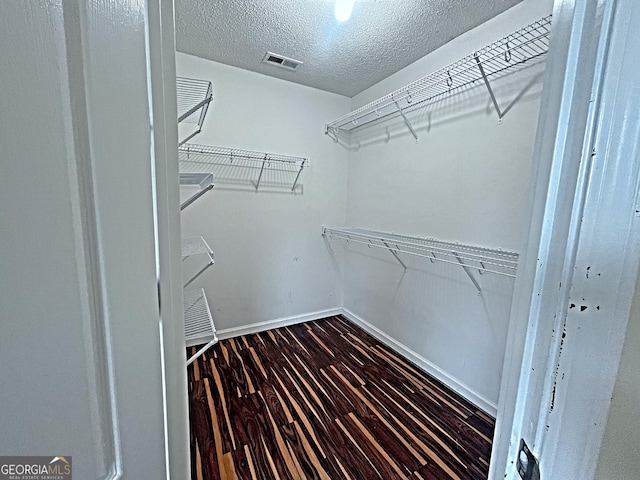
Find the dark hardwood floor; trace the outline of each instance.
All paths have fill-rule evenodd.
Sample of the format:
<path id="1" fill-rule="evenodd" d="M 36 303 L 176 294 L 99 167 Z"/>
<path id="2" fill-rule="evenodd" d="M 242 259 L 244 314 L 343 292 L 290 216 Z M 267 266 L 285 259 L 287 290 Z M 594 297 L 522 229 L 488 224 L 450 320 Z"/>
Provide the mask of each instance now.
<path id="1" fill-rule="evenodd" d="M 479 480 L 487 478 L 494 420 L 342 317 L 325 319 L 221 341 L 189 367 L 192 479 L 230 479 L 364 479 Z"/>

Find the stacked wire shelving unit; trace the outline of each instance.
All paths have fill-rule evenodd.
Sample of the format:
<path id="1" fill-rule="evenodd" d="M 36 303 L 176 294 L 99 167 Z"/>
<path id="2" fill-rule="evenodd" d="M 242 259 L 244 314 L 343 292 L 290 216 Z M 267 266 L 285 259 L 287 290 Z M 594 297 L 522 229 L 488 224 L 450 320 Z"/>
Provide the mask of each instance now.
<path id="1" fill-rule="evenodd" d="M 471 86 L 485 83 L 499 118 L 507 112 L 501 109 L 492 88 L 490 81 L 511 73 L 544 57 L 548 50 L 551 25 L 551 15 L 537 21 L 505 37 L 430 74 L 359 108 L 356 110 L 325 125 L 325 133 L 338 143 L 338 135 L 348 134 L 364 126 L 392 117 L 401 116 L 413 137 L 417 140 L 418 136 L 406 114 L 446 96 Z"/>
<path id="2" fill-rule="evenodd" d="M 204 265 L 184 283 L 183 301 L 185 329 L 185 343 L 187 347 L 202 345 L 200 349 L 187 360 L 187 365 L 190 364 L 218 341 L 212 314 L 209 307 L 204 290 L 201 288 L 186 290 L 195 280 L 214 264 L 214 252 L 202 236 L 182 239 L 182 258 L 183 262 L 192 257 L 205 259 Z M 178 115 L 177 119 L 181 145 L 201 132 L 204 121 L 212 98 L 212 85 L 209 81 L 178 77 L 176 81 Z M 184 210 L 213 188 L 213 175 L 209 173 L 196 173 L 180 172 L 180 185 L 189 191 L 189 196 L 180 204 L 180 211 Z M 182 125 L 191 126 L 186 130 L 180 130 Z"/>
<path id="3" fill-rule="evenodd" d="M 309 166 L 309 158 L 215 146 L 186 143 L 201 132 L 213 97 L 211 81 L 179 77 L 176 79 L 177 101 L 177 118 L 179 139 L 178 154 L 180 177 L 180 185 L 188 195 L 181 201 L 180 210 L 183 211 L 214 188 L 214 174 L 219 166 L 240 168 L 247 172 L 256 191 L 263 185 L 285 187 L 293 193 L 300 184 L 299 180 L 303 170 Z M 216 328 L 203 289 L 184 290 L 184 309 L 185 333 L 187 346 L 205 344 L 188 361 L 188 365 L 217 342 Z M 185 288 L 190 287 L 192 283 L 214 264 L 214 252 L 203 237 L 183 238 L 182 245 L 183 262 L 192 257 L 205 260 L 184 284 Z M 216 172 L 216 178 L 220 178 Z"/>

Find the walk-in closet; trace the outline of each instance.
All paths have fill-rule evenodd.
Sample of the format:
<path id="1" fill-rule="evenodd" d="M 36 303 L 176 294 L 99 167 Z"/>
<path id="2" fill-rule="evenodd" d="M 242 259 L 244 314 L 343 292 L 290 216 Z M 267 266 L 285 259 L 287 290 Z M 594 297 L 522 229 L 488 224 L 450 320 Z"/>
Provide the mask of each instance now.
<path id="1" fill-rule="evenodd" d="M 640 357 L 640 115 L 640 3 L 635 0 L 160 0 L 122 2 L 20 0 L 0 2 L 0 146 L 0 326 L 0 477 L 20 478 L 36 468 L 66 479 L 291 480 L 637 480 L 640 476 L 640 385 L 637 374 Z"/>
<path id="2" fill-rule="evenodd" d="M 192 471 L 195 478 L 426 478 L 487 479 L 518 261 L 528 233 L 530 172 L 552 22 L 550 2 L 523 1 L 502 5 L 496 13 L 448 39 L 422 33 L 441 46 L 380 80 L 351 86 L 339 78 L 321 88 L 297 78 L 314 67 L 299 44 L 265 46 L 264 58 L 289 63 L 286 69 L 256 58 L 252 67 L 234 65 L 253 52 L 251 46 L 238 47 L 237 59 L 207 53 L 196 36 L 206 21 L 193 19 L 193 2 L 177 2 L 177 54 L 181 195 L 203 195 L 181 213 L 182 237 L 199 240 L 216 255 L 213 268 L 184 264 L 184 281 L 196 286 L 215 328 L 206 344 L 188 349 L 192 434 Z M 318 19 L 335 29 L 326 35 L 326 55 L 338 53 L 341 43 L 364 41 L 347 38 L 349 21 L 357 26 L 372 3 L 355 1 L 351 18 L 343 24 L 330 17 Z M 220 27 L 219 46 L 225 52 L 242 33 L 265 40 L 240 18 Z M 452 31 L 467 13 L 451 10 L 442 28 Z M 185 322 L 191 324 L 191 289 L 185 297 Z M 233 19 L 237 8 L 226 4 L 217 15 Z M 333 15 L 332 1 L 309 9 Z M 375 25 L 396 36 L 392 19 Z M 362 62 L 385 63 L 384 56 L 371 59 L 363 46 Z M 262 23 L 287 31 L 287 25 L 261 18 Z M 247 16 L 261 15 L 253 5 Z M 356 448 L 349 458 L 340 455 Z M 265 13 L 284 2 L 274 2 Z"/>

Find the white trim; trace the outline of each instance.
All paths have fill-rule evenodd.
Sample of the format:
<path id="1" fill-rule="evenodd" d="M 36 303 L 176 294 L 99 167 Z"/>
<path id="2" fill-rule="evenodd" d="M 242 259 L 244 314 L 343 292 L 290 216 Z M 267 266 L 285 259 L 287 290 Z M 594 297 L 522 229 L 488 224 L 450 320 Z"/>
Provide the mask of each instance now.
<path id="1" fill-rule="evenodd" d="M 531 219 L 525 253 L 521 257 L 513 296 L 499 401 L 500 408 L 494 436 L 489 478 L 520 478 L 513 465 L 518 453 L 520 438 L 524 438 L 530 448 L 538 455 L 534 435 L 538 424 L 547 427 L 538 417 L 545 382 L 551 377 L 546 372 L 550 352 L 558 347 L 563 314 L 559 306 L 567 304 L 570 282 L 565 272 L 570 271 L 571 251 L 575 232 L 570 228 L 589 110 L 596 49 L 599 36 L 598 11 L 603 8 L 603 2 L 555 0 L 550 48 L 546 63 L 545 78 L 532 164 L 530 191 L 531 206 L 528 214 Z M 537 390 L 526 393 L 530 381 Z"/>
<path id="2" fill-rule="evenodd" d="M 640 129 L 636 113 L 638 103 L 633 72 L 638 70 L 637 47 L 640 38 L 636 33 L 640 11 L 635 0 L 618 0 L 603 2 L 557 0 L 547 73 L 534 160 L 539 173 L 530 175 L 537 187 L 528 246 L 513 298 L 512 319 L 522 319 L 510 331 L 500 401 L 500 412 L 492 454 L 490 478 L 520 478 L 513 467 L 521 437 L 539 459 L 540 477 L 593 479 L 623 343 L 638 267 L 640 245 L 637 225 L 633 222 L 634 188 L 638 183 L 638 133 Z"/>
<path id="3" fill-rule="evenodd" d="M 217 335 L 220 340 L 250 334 L 261 332 L 272 329 L 324 318 L 332 316 L 343 314 L 343 309 L 339 307 L 338 308 L 328 309 L 304 314 L 291 316 L 267 321 L 259 322 L 243 326 L 230 328 L 217 331 Z"/>
<path id="4" fill-rule="evenodd" d="M 640 224 L 634 216 L 636 189 L 640 182 L 639 144 L 640 124 L 637 114 L 639 104 L 636 75 L 640 64 L 638 57 L 640 9 L 636 0 L 617 0 L 606 4 L 596 70 L 597 79 L 592 88 L 594 109 L 588 123 L 589 131 L 581 163 L 584 178 L 580 209 L 575 208 L 573 221 L 579 229 L 574 249 L 575 255 L 568 302 L 581 307 L 565 309 L 564 330 L 566 334 L 564 348 L 559 348 L 550 362 L 556 368 L 553 389 L 555 404 L 543 429 L 539 428 L 536 441 L 541 453 L 541 477 L 574 478 L 595 479 L 598 457 L 623 346 L 638 272 L 640 255 Z"/>
<path id="5" fill-rule="evenodd" d="M 145 35 L 149 105 L 152 127 L 150 134 L 156 264 L 156 271 L 158 282 L 159 331 L 163 401 L 166 480 L 188 478 L 190 473 L 189 425 L 187 377 L 185 368 L 186 358 L 184 331 L 181 271 L 181 252 L 179 175 L 177 157 L 178 135 L 176 123 L 177 116 L 173 0 L 148 0 L 146 4 Z"/>
<path id="6" fill-rule="evenodd" d="M 438 380 L 490 415 L 495 417 L 497 413 L 497 405 L 490 401 L 431 362 L 395 339 L 346 308 L 342 308 L 342 313 L 344 317 L 354 323 L 386 345 L 404 357 L 412 362 L 424 371 Z"/>

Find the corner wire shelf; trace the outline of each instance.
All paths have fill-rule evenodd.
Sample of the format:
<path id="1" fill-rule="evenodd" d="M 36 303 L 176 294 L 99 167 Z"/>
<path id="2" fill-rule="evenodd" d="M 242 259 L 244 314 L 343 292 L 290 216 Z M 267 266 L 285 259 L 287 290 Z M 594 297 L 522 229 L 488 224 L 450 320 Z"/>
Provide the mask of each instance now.
<path id="1" fill-rule="evenodd" d="M 429 259 L 433 264 L 437 261 L 462 266 L 479 293 L 482 289 L 471 270 L 476 270 L 481 275 L 487 272 L 514 278 L 517 270 L 518 254 L 514 252 L 443 241 L 432 238 L 417 237 L 355 228 L 351 229 L 323 227 L 322 236 L 334 238 L 388 250 L 405 270 L 407 266 L 400 256 L 400 254 L 412 255 Z"/>
<path id="2" fill-rule="evenodd" d="M 180 186 L 193 187 L 197 188 L 197 191 L 184 201 L 181 204 L 180 210 L 182 211 L 203 195 L 213 188 L 213 175 L 205 173 L 180 173 Z"/>
<path id="3" fill-rule="evenodd" d="M 501 110 L 488 79 L 506 74 L 520 66 L 546 54 L 548 50 L 551 25 L 551 16 L 547 16 L 471 54 L 416 81 L 382 97 L 336 120 L 325 125 L 325 133 L 338 143 L 338 132 L 350 132 L 369 123 L 397 114 L 401 116 L 414 138 L 418 139 L 417 134 L 405 114 L 420 106 L 475 83 L 483 82 L 487 88 L 500 120 L 506 112 Z"/>
<path id="4" fill-rule="evenodd" d="M 178 124 L 182 123 L 195 124 L 195 131 L 190 133 L 186 138 L 180 140 L 179 143 L 181 145 L 200 133 L 211 101 L 213 97 L 212 92 L 212 85 L 210 81 L 194 79 L 182 77 L 176 77 L 177 106 L 178 114 Z"/>
<path id="5" fill-rule="evenodd" d="M 205 256 L 207 261 L 205 265 L 184 284 L 185 289 L 202 274 L 215 263 L 213 251 L 212 250 L 203 237 L 190 237 L 182 239 L 182 261 L 184 262 L 187 258 L 195 256 Z"/>
<path id="6" fill-rule="evenodd" d="M 303 169 L 309 167 L 309 158 L 299 157 L 229 148 L 225 147 L 193 144 L 186 144 L 179 147 L 179 160 L 181 167 L 203 169 L 217 165 L 235 165 L 243 167 L 251 166 L 259 171 L 257 179 L 254 183 L 255 189 L 258 190 L 266 170 L 276 170 L 289 173 L 295 177 L 292 182 L 291 191 L 294 192 Z"/>
<path id="7" fill-rule="evenodd" d="M 191 364 L 195 359 L 201 355 L 218 341 L 213 320 L 206 298 L 204 289 L 184 290 L 184 309 L 185 331 L 186 346 L 188 347 L 201 344 L 204 341 L 208 340 L 208 342 L 187 360 L 187 365 Z"/>

